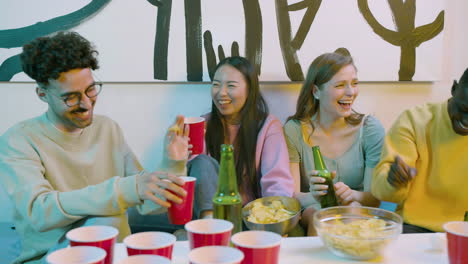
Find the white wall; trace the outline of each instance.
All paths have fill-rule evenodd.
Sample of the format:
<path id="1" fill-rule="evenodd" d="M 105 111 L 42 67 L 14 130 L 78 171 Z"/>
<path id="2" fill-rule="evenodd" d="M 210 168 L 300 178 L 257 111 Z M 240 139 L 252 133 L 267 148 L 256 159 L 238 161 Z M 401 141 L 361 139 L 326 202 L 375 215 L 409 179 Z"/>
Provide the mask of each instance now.
<path id="1" fill-rule="evenodd" d="M 96 113 L 108 115 L 119 123 L 123 129 L 128 142 L 147 170 L 155 169 L 160 158 L 162 136 L 165 130 L 170 124 L 177 114 L 192 115 L 199 115 L 208 111 L 210 107 L 209 84 L 177 83 L 105 83 L 104 89 L 96 107 Z M 443 76 L 441 82 L 429 83 L 362 83 L 359 97 L 356 103 L 356 109 L 361 112 L 373 114 L 382 121 L 387 130 L 401 111 L 411 106 L 430 101 L 441 101 L 449 98 L 451 83 L 454 78 L 458 78 L 468 65 L 468 52 L 465 47 L 468 42 L 468 34 L 464 33 L 468 24 L 468 17 L 463 15 L 468 11 L 468 1 L 461 0 L 447 1 L 444 49 Z M 33 83 L 0 83 L 0 93 L 3 99 L 0 105 L 0 134 L 4 133 L 8 128 L 19 121 L 39 115 L 46 110 L 46 105 L 36 97 Z M 270 107 L 271 112 L 284 121 L 295 109 L 295 104 L 300 87 L 299 83 L 264 83 L 261 87 Z M 0 189 L 0 222 L 11 221 L 12 217 L 12 209 L 7 197 Z"/>

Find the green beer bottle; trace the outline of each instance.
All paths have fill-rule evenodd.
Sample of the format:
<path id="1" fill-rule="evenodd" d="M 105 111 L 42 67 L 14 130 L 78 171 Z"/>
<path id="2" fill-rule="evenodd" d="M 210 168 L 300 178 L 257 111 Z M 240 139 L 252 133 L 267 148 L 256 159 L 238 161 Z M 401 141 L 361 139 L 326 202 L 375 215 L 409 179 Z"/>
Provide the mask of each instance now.
<path id="1" fill-rule="evenodd" d="M 232 234 L 242 231 L 242 201 L 238 190 L 236 173 L 233 150 L 233 145 L 223 144 L 221 146 L 221 156 L 219 174 L 219 179 L 217 191 L 213 199 L 214 212 L 213 216 L 214 218 L 227 220 L 233 223 L 234 227 L 233 228 Z"/>
<path id="2" fill-rule="evenodd" d="M 338 206 L 338 203 L 331 174 L 327 169 L 325 163 L 321 154 L 319 146 L 313 146 L 312 148 L 314 160 L 315 168 L 319 173 L 318 177 L 319 176 L 325 179 L 325 183 L 328 187 L 326 195 L 320 197 L 321 208 L 325 208 L 334 206 Z"/>
<path id="3" fill-rule="evenodd" d="M 468 222 L 468 211 L 465 211 L 464 220 L 464 221 Z"/>

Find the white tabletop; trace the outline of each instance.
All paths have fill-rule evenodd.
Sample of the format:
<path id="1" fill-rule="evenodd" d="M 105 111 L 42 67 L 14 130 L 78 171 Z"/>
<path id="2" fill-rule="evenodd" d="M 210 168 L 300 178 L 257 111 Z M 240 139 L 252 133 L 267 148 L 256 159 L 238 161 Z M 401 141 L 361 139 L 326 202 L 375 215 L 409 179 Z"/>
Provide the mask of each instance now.
<path id="1" fill-rule="evenodd" d="M 446 248 L 445 234 L 439 233 L 434 234 L 402 234 L 395 242 L 388 246 L 382 257 L 369 261 L 372 263 L 389 263 L 404 264 L 408 263 L 415 264 L 419 263 L 424 264 L 434 263 L 441 264 L 448 263 Z M 294 237 L 292 238 L 283 238 L 281 244 L 279 264 L 306 264 L 313 263 L 330 264 L 349 263 L 370 263 L 364 262 L 349 260 L 334 255 L 326 249 L 321 241 L 319 237 Z M 172 263 L 177 264 L 187 264 L 188 260 L 187 256 L 189 252 L 188 243 L 187 241 L 176 242 L 174 249 Z M 114 263 L 118 263 L 118 261 L 127 256 L 125 247 L 122 243 L 118 243 L 115 248 Z"/>

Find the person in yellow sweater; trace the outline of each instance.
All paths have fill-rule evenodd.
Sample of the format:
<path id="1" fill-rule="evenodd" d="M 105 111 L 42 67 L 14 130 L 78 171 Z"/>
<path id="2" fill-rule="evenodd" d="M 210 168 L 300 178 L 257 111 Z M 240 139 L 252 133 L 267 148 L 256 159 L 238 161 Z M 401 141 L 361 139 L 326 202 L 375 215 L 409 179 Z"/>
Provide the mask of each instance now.
<path id="1" fill-rule="evenodd" d="M 428 103 L 403 112 L 388 132 L 386 136 L 380 162 L 374 172 L 371 190 L 374 196 L 379 199 L 397 203 L 397 212 L 402 215 L 404 222 L 403 232 L 407 233 L 428 232 L 439 232 L 443 231 L 442 225 L 447 221 L 463 220 L 464 213 L 468 210 L 468 196 L 467 192 L 468 178 L 468 68 L 458 82 L 454 81 L 451 92 L 451 98 L 441 103 Z"/>
<path id="2" fill-rule="evenodd" d="M 182 197 L 187 195 L 182 187 L 183 181 L 172 174 L 161 172 L 145 172 L 126 142 L 120 127 L 108 117 L 92 114 L 102 86 L 93 76 L 92 71 L 98 68 L 97 52 L 88 41 L 75 32 L 62 32 L 53 36 L 39 38 L 24 46 L 21 59 L 24 72 L 37 82 L 36 92 L 39 99 L 48 104 L 48 110 L 40 116 L 21 122 L 7 130 L 0 138 L 0 183 L 5 189 L 14 206 L 14 223 L 21 239 L 22 251 L 13 263 L 42 263 L 46 254 L 68 245 L 65 234 L 73 228 L 88 225 L 108 225 L 116 227 L 119 231 L 119 242 L 130 233 L 126 212 L 127 208 L 137 206 L 142 213 L 156 213 L 171 205 L 168 200 L 180 203 Z M 170 168 L 185 167 L 185 159 L 188 155 L 188 129 L 184 128 L 183 118 L 179 117 L 176 123 L 181 129 L 169 132 L 166 147 L 168 158 L 165 167 Z"/>

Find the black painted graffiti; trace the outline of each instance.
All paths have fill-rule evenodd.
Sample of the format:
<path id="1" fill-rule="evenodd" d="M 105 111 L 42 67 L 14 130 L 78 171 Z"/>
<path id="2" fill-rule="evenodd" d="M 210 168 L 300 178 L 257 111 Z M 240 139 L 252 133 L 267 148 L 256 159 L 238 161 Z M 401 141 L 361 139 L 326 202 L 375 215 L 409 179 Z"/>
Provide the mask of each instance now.
<path id="1" fill-rule="evenodd" d="M 245 19 L 245 35 L 246 39 L 245 48 L 245 55 L 248 60 L 256 67 L 256 71 L 259 76 L 261 72 L 262 48 L 263 30 L 261 10 L 259 4 L 258 0 L 243 0 L 244 13 Z"/>
<path id="2" fill-rule="evenodd" d="M 204 36 L 204 45 L 206 56 L 208 70 L 210 79 L 213 80 L 214 72 L 214 70 L 218 62 L 216 59 L 216 54 L 213 47 L 213 43 L 212 36 L 210 31 L 205 31 Z M 231 56 L 239 56 L 239 47 L 238 42 L 234 41 L 231 45 Z M 221 44 L 218 47 L 218 57 L 219 61 L 223 60 L 226 56 L 223 48 Z"/>
<path id="3" fill-rule="evenodd" d="M 202 51 L 202 40 L 201 36 L 202 28 L 202 24 L 201 5 L 200 0 L 185 0 L 186 53 L 187 77 L 187 81 L 203 81 Z M 245 55 L 255 66 L 258 74 L 260 74 L 262 55 L 262 22 L 261 11 L 258 0 L 243 0 L 245 24 Z M 167 80 L 167 65 L 169 41 L 169 23 L 171 15 L 171 0 L 147 0 L 152 4 L 158 7 L 154 62 L 154 79 Z M 211 33 L 208 29 L 203 35 L 205 52 L 210 79 L 212 76 L 212 70 L 217 62 L 215 52 L 212 43 L 212 37 Z M 239 54 L 238 42 L 234 41 L 232 45 L 232 50 L 231 55 Z M 220 46 L 218 49 L 218 58 L 225 58 L 224 49 Z"/>
<path id="4" fill-rule="evenodd" d="M 186 43 L 187 75 L 187 81 L 202 81 L 203 79 L 202 49 L 202 40 L 201 35 L 202 29 L 201 6 L 200 0 L 185 0 Z"/>
<path id="5" fill-rule="evenodd" d="M 77 26 L 96 14 L 108 4 L 112 0 L 92 0 L 89 4 L 78 10 L 69 14 L 51 19 L 43 22 L 39 22 L 33 25 L 14 29 L 0 30 L 0 48 L 9 48 L 20 47 L 38 37 L 45 36 L 59 31 L 68 30 Z M 19 55 L 14 55 L 3 62 L 0 66 L 0 81 L 10 81 L 14 75 L 22 71 L 20 62 Z"/>
<path id="6" fill-rule="evenodd" d="M 392 12 L 393 18 L 397 31 L 393 31 L 383 27 L 375 18 L 369 8 L 367 0 L 358 0 L 358 6 L 361 13 L 376 34 L 386 41 L 395 46 L 400 46 L 401 50 L 399 76 L 399 81 L 411 81 L 415 73 L 416 53 L 416 47 L 438 35 L 443 30 L 444 24 L 444 11 L 441 11 L 432 23 L 415 28 L 416 0 L 407 0 L 404 2 L 401 0 L 388 0 Z"/>
<path id="7" fill-rule="evenodd" d="M 158 7 L 157 18 L 157 22 L 154 48 L 153 71 L 153 75 L 154 79 L 167 80 L 167 76 L 168 72 L 167 68 L 168 50 L 168 45 L 170 26 L 170 21 L 172 5 L 172 0 L 148 0 L 148 2 L 154 6 Z"/>
<path id="8" fill-rule="evenodd" d="M 415 27 L 416 0 L 388 0 L 397 30 L 393 31 L 385 28 L 379 23 L 369 9 L 367 0 L 357 0 L 359 10 L 374 32 L 386 41 L 401 48 L 400 65 L 398 76 L 400 81 L 412 80 L 415 72 L 416 54 L 416 48 L 423 43 L 435 37 L 443 30 L 444 22 L 444 11 L 440 12 L 436 19 L 431 24 Z M 304 75 L 297 53 L 303 46 L 323 0 L 303 0 L 293 4 L 288 4 L 288 0 L 275 0 L 278 35 L 284 65 L 288 78 L 292 81 L 304 81 Z M 208 29 L 202 34 L 202 23 L 201 0 L 184 0 L 186 53 L 186 68 L 188 81 L 203 81 L 203 51 L 205 52 L 206 62 L 210 78 L 213 78 L 213 70 L 219 60 L 227 56 L 225 50 L 220 44 L 216 50 L 213 46 L 214 33 Z M 71 29 L 82 23 L 104 8 L 112 0 L 93 0 L 86 6 L 72 13 L 22 28 L 4 30 L 0 30 L 0 48 L 20 47 L 35 38 L 51 34 L 58 31 Z M 172 0 L 146 0 L 153 6 L 157 7 L 157 23 L 154 42 L 153 71 L 153 78 L 157 80 L 168 80 L 168 62 L 170 27 L 172 8 Z M 254 65 L 259 76 L 261 72 L 263 42 L 263 26 L 262 11 L 259 4 L 259 0 L 242 0 L 245 23 L 245 43 L 244 54 Z M 0 65 L 0 81 L 8 81 L 17 73 L 21 71 L 19 56 L 14 54 Z M 295 35 L 292 35 L 291 16 L 294 12 L 305 10 Z M 230 56 L 239 55 L 239 41 L 233 41 L 230 48 Z"/>
<path id="9" fill-rule="evenodd" d="M 305 0 L 288 6 L 288 0 L 276 0 L 276 11 L 278 22 L 278 30 L 281 49 L 286 70 L 286 72 L 291 81 L 304 81 L 304 75 L 296 53 L 301 48 L 308 33 L 322 1 L 320 0 Z M 291 25 L 289 13 L 290 12 L 301 10 L 307 8 L 295 37 L 291 40 L 292 36 L 291 29 Z"/>
<path id="10" fill-rule="evenodd" d="M 10 81 L 13 76 L 18 73 L 22 71 L 20 57 L 19 53 L 5 60 L 0 66 L 0 81 Z"/>
<path id="11" fill-rule="evenodd" d="M 201 34 L 201 9 L 200 0 L 185 0 L 185 16 L 186 38 L 186 59 L 187 80 L 192 81 L 202 81 L 202 67 Z M 157 17 L 156 35 L 155 38 L 153 64 L 153 75 L 154 79 L 163 80 L 168 80 L 168 55 L 171 13 L 172 13 L 172 0 L 148 0 L 149 3 L 158 8 Z"/>

